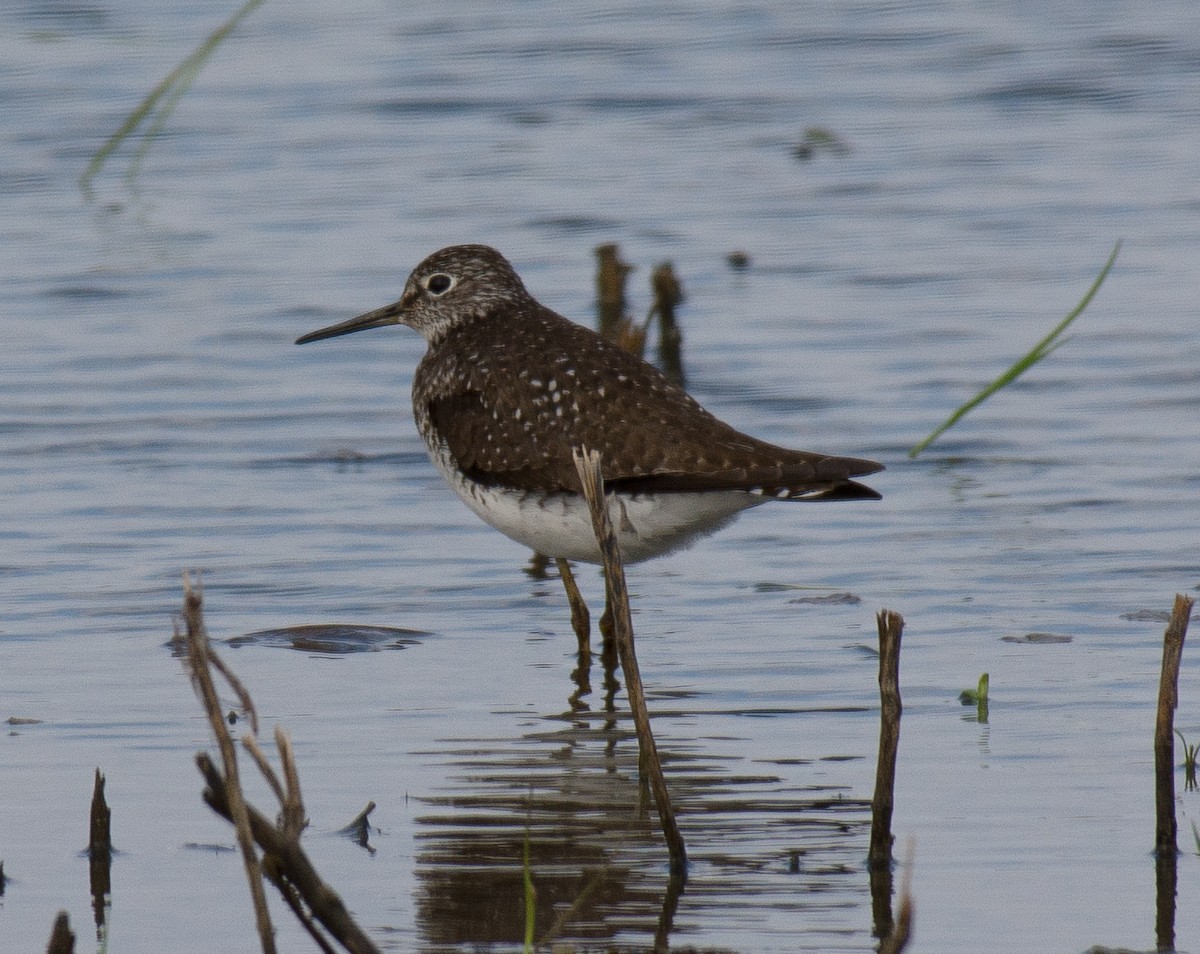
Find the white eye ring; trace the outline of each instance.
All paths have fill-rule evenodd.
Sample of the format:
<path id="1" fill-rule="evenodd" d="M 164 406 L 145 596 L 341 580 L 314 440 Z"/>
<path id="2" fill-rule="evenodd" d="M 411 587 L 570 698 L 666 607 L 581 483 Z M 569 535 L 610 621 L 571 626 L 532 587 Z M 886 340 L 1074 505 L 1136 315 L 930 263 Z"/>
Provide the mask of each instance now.
<path id="1" fill-rule="evenodd" d="M 440 297 L 450 291 L 456 285 L 456 281 L 454 277 L 445 273 L 439 272 L 426 277 L 422 282 L 422 286 L 434 297 Z"/>

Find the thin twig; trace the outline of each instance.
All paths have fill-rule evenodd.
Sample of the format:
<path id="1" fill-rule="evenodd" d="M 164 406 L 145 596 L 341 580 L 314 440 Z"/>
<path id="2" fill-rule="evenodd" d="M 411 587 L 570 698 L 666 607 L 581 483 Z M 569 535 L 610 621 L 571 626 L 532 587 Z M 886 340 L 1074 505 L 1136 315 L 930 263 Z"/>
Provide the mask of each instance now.
<path id="1" fill-rule="evenodd" d="M 239 679 L 222 659 L 210 649 L 208 656 L 209 661 L 225 680 L 238 699 L 240 707 L 250 723 L 251 732 L 258 734 L 258 721 L 255 707 L 249 693 Z"/>
<path id="2" fill-rule="evenodd" d="M 241 740 L 243 746 L 249 754 L 278 801 L 283 804 L 287 797 L 282 784 L 261 747 L 256 736 L 247 733 Z"/>

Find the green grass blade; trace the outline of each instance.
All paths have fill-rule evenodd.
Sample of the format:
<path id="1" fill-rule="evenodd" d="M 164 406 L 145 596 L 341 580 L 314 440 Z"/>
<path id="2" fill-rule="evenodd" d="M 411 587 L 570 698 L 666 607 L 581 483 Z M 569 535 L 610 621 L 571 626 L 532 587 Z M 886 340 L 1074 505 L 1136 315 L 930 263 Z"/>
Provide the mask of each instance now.
<path id="1" fill-rule="evenodd" d="M 1105 264 L 1091 286 L 1074 309 L 1028 352 L 985 388 L 957 409 L 938 428 L 909 450 L 909 458 L 915 458 L 943 433 L 955 424 L 967 413 L 995 393 L 1014 381 L 1032 366 L 1046 357 L 1069 339 L 1059 338 L 1067 328 L 1086 308 L 1107 277 L 1116 261 L 1121 245 L 1118 240 Z"/>
<path id="2" fill-rule="evenodd" d="M 205 63 L 220 44 L 246 16 L 265 0 L 248 0 L 223 24 L 210 34 L 200 46 L 174 68 L 142 101 L 118 128 L 93 155 L 80 178 L 80 187 L 88 197 L 91 193 L 91 182 L 114 152 L 155 112 L 154 121 L 144 136 L 144 140 L 138 155 L 139 160 L 171 113 L 180 98 L 190 86 Z"/>

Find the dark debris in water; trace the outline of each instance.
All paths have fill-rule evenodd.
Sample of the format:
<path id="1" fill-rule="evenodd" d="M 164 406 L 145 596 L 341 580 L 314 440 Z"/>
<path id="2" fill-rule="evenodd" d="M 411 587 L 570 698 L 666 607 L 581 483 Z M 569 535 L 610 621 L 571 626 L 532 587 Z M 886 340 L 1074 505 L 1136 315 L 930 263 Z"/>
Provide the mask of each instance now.
<path id="1" fill-rule="evenodd" d="M 800 597 L 789 600 L 789 604 L 836 605 L 857 605 L 862 602 L 861 598 L 850 592 L 832 592 Z M 753 590 L 758 593 L 771 593 L 799 591 L 810 591 L 818 588 L 810 585 L 764 581 L 753 584 Z"/>
<path id="2" fill-rule="evenodd" d="M 1068 635 L 1044 632 L 1032 632 L 1021 635 L 1009 635 L 1001 637 L 1002 641 L 1012 643 L 1046 645 L 1066 644 L 1073 642 L 1073 637 Z"/>
<path id="3" fill-rule="evenodd" d="M 217 843 L 206 843 L 188 842 L 183 845 L 185 850 L 194 851 L 201 851 L 216 854 L 231 853 L 236 850 L 234 846 Z"/>
<path id="4" fill-rule="evenodd" d="M 256 631 L 227 640 L 226 645 L 236 648 L 248 645 L 257 645 L 336 655 L 406 648 L 417 644 L 432 633 L 415 629 L 351 624 L 311 624 L 298 626 Z"/>
<path id="5" fill-rule="evenodd" d="M 1120 614 L 1119 618 L 1126 621 L 1141 622 L 1152 622 L 1165 624 L 1170 621 L 1171 615 L 1169 611 L 1141 609 Z M 1200 621 L 1200 614 L 1192 614 L 1191 621 Z"/>
<path id="6" fill-rule="evenodd" d="M 853 593 L 845 592 L 837 592 L 828 594 L 795 598 L 788 601 L 789 604 L 836 605 L 857 605 L 862 602 L 861 598 Z"/>

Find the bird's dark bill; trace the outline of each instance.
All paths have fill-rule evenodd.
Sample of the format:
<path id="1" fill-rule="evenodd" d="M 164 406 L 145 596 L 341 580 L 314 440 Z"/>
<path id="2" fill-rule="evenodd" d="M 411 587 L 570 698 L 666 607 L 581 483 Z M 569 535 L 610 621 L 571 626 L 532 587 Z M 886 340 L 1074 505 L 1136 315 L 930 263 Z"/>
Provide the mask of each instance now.
<path id="1" fill-rule="evenodd" d="M 400 303 L 398 302 L 345 321 L 309 333 L 297 339 L 295 344 L 302 344 L 384 326 L 400 323 Z"/>

